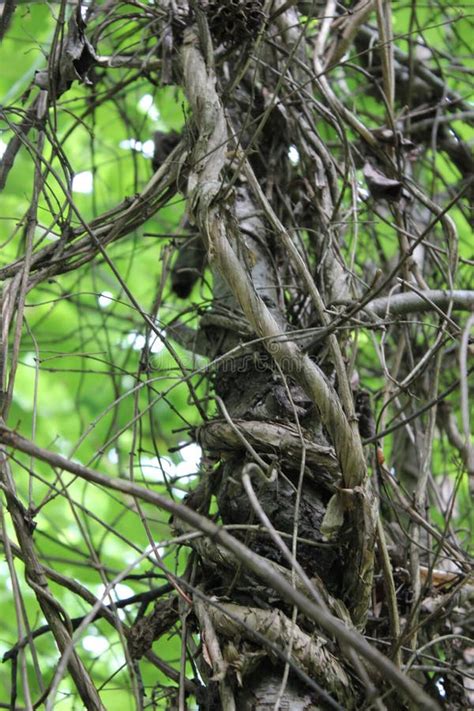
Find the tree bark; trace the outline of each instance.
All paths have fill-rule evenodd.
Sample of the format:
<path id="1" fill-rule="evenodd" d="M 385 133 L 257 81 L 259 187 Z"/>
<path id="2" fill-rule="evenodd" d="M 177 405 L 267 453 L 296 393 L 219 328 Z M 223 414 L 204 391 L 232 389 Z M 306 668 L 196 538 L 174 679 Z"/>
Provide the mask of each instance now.
<path id="1" fill-rule="evenodd" d="M 224 105 L 219 95 L 223 78 L 217 74 L 213 61 L 212 40 L 204 14 L 198 11 L 198 23 L 184 33 L 182 53 L 183 81 L 197 131 L 187 189 L 190 216 L 201 232 L 214 278 L 214 312 L 225 310 L 228 319 L 245 317 L 258 341 L 246 354 L 226 362 L 216 372 L 215 387 L 219 405 L 218 418 L 201 427 L 199 437 L 209 456 L 222 459 L 207 492 L 216 494 L 222 522 L 227 525 L 261 523 L 268 529 L 242 537 L 253 551 L 282 566 L 294 568 L 296 560 L 306 576 L 324 581 L 321 603 L 333 596 L 343 617 L 363 627 L 371 595 L 376 508 L 370 486 L 340 344 L 334 336 L 329 338 L 331 356 L 323 372 L 314 353 L 311 359 L 286 333 L 290 329 L 282 280 L 300 270 L 313 295 L 313 308 L 324 322 L 324 303 L 297 247 L 263 194 L 274 183 L 284 190 L 289 144 L 280 132 L 271 138 L 281 120 L 276 109 L 271 109 L 258 137 L 252 134 L 253 148 L 259 156 L 254 160 L 246 158 L 245 110 L 252 102 L 250 78 L 243 81 L 238 91 L 238 102 L 230 95 Z M 287 684 L 276 683 L 279 675 L 267 663 L 265 675 L 253 674 L 245 683 L 245 692 L 235 687 L 236 708 L 270 708 L 279 696 L 282 708 L 318 708 L 318 691 L 306 689 L 291 670 Z M 239 583 L 239 574 L 230 575 L 212 566 L 204 575 L 214 581 L 204 587 L 207 595 L 231 596 L 236 610 L 249 601 L 261 606 L 261 598 Z M 319 285 L 330 298 L 340 291 L 345 278 L 339 264 L 323 239 L 314 240 L 314 250 L 321 257 L 326 252 Z M 212 325 L 212 313 L 205 325 L 210 357 L 218 358 L 242 343 L 244 339 L 232 329 Z M 327 663 L 321 663 L 316 677 L 333 698 L 345 708 L 353 708 L 357 694 L 341 664 L 338 674 L 343 686 L 332 685 L 327 676 Z M 321 234 L 331 202 L 330 190 L 322 189 L 326 205 L 307 217 Z M 275 441 L 270 429 L 280 426 L 291 432 L 290 456 L 284 454 L 284 440 Z M 249 427 L 262 423 L 259 440 L 249 440 Z M 291 651 L 295 635 L 303 634 L 295 622 L 286 642 Z M 276 599 L 289 628 L 292 610 Z M 312 447 L 328 453 L 316 463 L 310 456 Z M 229 640 L 218 628 L 217 634 L 225 650 Z M 220 424 L 218 442 L 212 444 L 211 432 Z M 313 628 L 313 653 L 317 655 L 318 632 Z M 241 614 L 244 626 L 253 628 L 248 615 Z M 291 16 L 281 27 L 290 35 Z M 322 166 L 316 142 L 315 161 Z M 252 91 L 264 93 L 264 88 L 257 85 Z M 296 531 L 305 542 L 296 544 Z M 245 477 L 252 461 L 252 475 Z M 294 273 L 288 270 L 288 256 Z M 276 149 L 277 156 L 265 152 Z M 252 490 L 258 502 L 252 502 Z M 269 538 L 268 527 L 275 532 Z"/>

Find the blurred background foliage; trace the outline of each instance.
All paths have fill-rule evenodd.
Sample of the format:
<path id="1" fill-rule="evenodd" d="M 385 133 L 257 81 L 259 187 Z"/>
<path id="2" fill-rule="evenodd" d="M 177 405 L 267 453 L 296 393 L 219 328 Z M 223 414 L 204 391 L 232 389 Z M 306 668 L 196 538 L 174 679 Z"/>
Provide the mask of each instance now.
<path id="1" fill-rule="evenodd" d="M 9 424 L 39 444 L 115 477 L 126 477 L 180 500 L 199 471 L 200 451 L 189 435 L 202 419 L 190 393 L 190 384 L 209 413 L 213 404 L 207 400 L 208 381 L 198 371 L 205 363 L 172 343 L 182 367 L 158 337 L 150 333 L 102 256 L 92 261 L 37 285 L 27 296 L 25 322 Z M 179 87 L 161 85 L 159 73 L 142 74 L 141 69 L 96 67 L 91 85 L 75 83 L 56 103 L 53 120 L 54 135 L 48 134 L 43 153 L 54 169 L 39 200 L 35 249 L 60 239 L 61 221 L 80 224 L 64 193 L 69 190 L 78 213 L 86 223 L 142 190 L 152 175 L 153 133 L 182 130 L 188 113 L 185 100 Z M 34 539 L 42 562 L 101 596 L 107 584 L 119 577 L 106 600 L 117 601 L 166 583 L 166 577 L 143 552 L 156 544 L 168 569 L 178 574 L 184 570 L 186 555 L 178 545 L 165 544 L 172 536 L 167 515 L 147 505 L 124 499 L 15 453 L 15 481 L 23 501 L 36 509 Z M 184 306 L 172 292 L 166 274 L 182 231 L 183 199 L 177 196 L 137 230 L 108 246 L 108 255 L 144 312 L 152 314 L 157 295 L 161 295 L 156 322 L 166 342 L 166 325 L 179 315 L 192 327 L 211 302 L 211 276 L 198 283 Z M 399 48 L 412 53 L 411 37 L 422 36 L 433 51 L 426 61 L 453 90 L 470 99 L 467 68 L 473 69 L 471 3 L 416 2 L 393 2 L 393 22 Z M 0 150 L 2 154 L 13 134 L 7 122 L 19 122 L 36 89 L 30 87 L 36 71 L 45 68 L 60 9 L 58 3 L 20 2 L 0 49 L 0 93 L 5 119 L 0 132 Z M 108 708 L 133 709 L 135 704 L 120 636 L 103 620 L 88 626 L 78 645 Z M 0 268 L 24 254 L 23 223 L 30 203 L 35 167 L 32 132 L 30 146 L 21 147 L 2 193 Z M 360 279 L 368 283 L 372 265 L 387 265 L 399 252 L 392 225 L 368 203 L 360 205 L 358 232 L 349 225 L 342 251 Z M 107 31 L 102 33 L 96 50 L 99 55 L 153 55 L 156 43 L 153 23 L 138 3 L 115 3 Z M 385 109 L 378 97 L 367 91 L 367 81 L 354 48 L 344 67 L 344 81 L 333 82 L 337 93 L 370 128 L 380 127 Z M 462 465 L 445 439 L 437 437 L 433 450 L 433 472 L 458 488 L 455 527 L 473 535 L 468 483 L 460 478 Z M 413 180 L 431 186 L 433 196 L 445 195 L 445 203 L 459 190 L 460 174 L 442 152 L 428 149 L 413 167 Z M 376 398 L 385 384 L 378 353 L 382 336 L 362 329 L 357 335 L 359 378 L 374 396 L 378 413 L 384 404 Z M 13 647 L 18 637 L 12 578 L 4 558 L 0 562 L 0 656 Z M 472 235 L 465 198 L 450 211 L 459 233 L 459 264 L 457 288 L 472 288 Z M 167 707 L 159 695 L 172 683 L 153 666 L 142 664 L 143 684 L 158 709 Z M 57 662 L 56 646 L 47 633 L 34 641 L 43 679 L 50 679 Z M 33 591 L 23 584 L 22 564 L 17 561 L 16 572 L 21 585 L 21 600 L 33 630 L 43 623 Z M 54 593 L 72 618 L 88 613 L 88 606 L 74 593 L 52 583 Z M 160 640 L 160 658 L 178 668 L 181 640 L 174 634 Z M 63 678 L 56 708 L 80 708 L 71 680 Z M 7 708 L 12 669 L 9 662 L 0 665 L 1 708 Z M 441 392 L 457 378 L 457 360 L 442 371 Z M 336 152 L 345 150 L 330 126 L 321 126 L 321 133 Z M 32 690 L 39 695 L 34 657 L 25 655 Z M 450 126 L 466 142 L 474 136 L 463 120 Z M 445 287 L 444 273 L 432 273 L 431 286 Z M 123 620 L 132 623 L 136 607 L 119 611 Z M 425 315 L 424 329 L 437 329 L 436 317 Z M 389 460 L 393 441 L 391 434 L 383 444 Z M 459 409 L 459 397 L 454 389 L 449 401 Z M 388 428 L 400 413 L 394 413 L 382 423 Z M 94 39 L 94 19 L 87 32 Z"/>

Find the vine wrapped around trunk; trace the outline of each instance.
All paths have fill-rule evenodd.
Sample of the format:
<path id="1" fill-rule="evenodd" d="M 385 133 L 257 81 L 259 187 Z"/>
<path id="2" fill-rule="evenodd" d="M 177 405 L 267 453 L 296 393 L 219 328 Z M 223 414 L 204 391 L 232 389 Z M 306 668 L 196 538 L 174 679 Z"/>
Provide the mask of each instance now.
<path id="1" fill-rule="evenodd" d="M 0 708 L 53 709 L 60 702 L 92 708 L 222 711 L 461 709 L 472 707 L 471 607 L 474 597 L 467 522 L 474 479 L 469 407 L 474 296 L 468 220 L 474 164 L 468 138 L 473 112 L 467 97 L 466 18 L 446 0 L 402 4 L 383 0 L 158 0 L 146 3 L 3 3 L 0 9 L 1 91 L 0 185 L 3 200 L 0 276 L 0 512 L 2 639 L 7 646 L 0 672 Z"/>

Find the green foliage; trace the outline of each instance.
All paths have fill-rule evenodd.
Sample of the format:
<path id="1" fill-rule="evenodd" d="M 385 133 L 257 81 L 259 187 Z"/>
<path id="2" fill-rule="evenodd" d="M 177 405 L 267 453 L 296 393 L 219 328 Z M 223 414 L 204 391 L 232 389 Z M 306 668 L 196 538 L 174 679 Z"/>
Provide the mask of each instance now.
<path id="1" fill-rule="evenodd" d="M 207 408 L 208 383 L 202 376 L 203 364 L 166 336 L 166 328 L 183 309 L 167 279 L 170 252 L 181 236 L 184 199 L 177 195 L 150 218 L 107 246 L 107 257 L 76 254 L 77 267 L 34 285 L 28 294 L 8 426 L 44 447 L 115 477 L 128 478 L 179 500 L 189 490 L 198 466 L 194 457 L 179 449 L 202 419 L 195 397 Z M 181 88 L 161 85 L 157 69 L 142 72 L 137 66 L 110 69 L 96 66 L 90 86 L 76 82 L 57 100 L 48 120 L 40 164 L 37 155 L 39 129 L 32 129 L 17 155 L 2 196 L 0 268 L 25 255 L 26 231 L 37 164 L 46 180 L 39 197 L 33 241 L 34 252 L 63 240 L 66 249 L 68 231 L 86 225 L 142 191 L 152 177 L 153 132 L 182 130 L 189 112 Z M 43 563 L 100 597 L 108 583 L 113 587 L 108 602 L 130 597 L 167 581 L 148 548 L 156 541 L 168 570 L 181 575 L 188 559 L 184 550 L 174 543 L 168 515 L 103 490 L 17 452 L 12 462 L 18 498 L 34 512 L 36 549 Z M 46 68 L 60 5 L 35 2 L 19 5 L 0 49 L 0 92 L 5 120 L 0 138 L 7 145 L 39 88 L 32 85 L 35 71 Z M 472 40 L 468 24 L 458 19 L 463 11 L 447 3 L 421 5 L 413 18 L 414 3 L 393 3 L 397 46 L 407 52 L 414 51 L 413 38 L 419 35 L 438 52 L 430 64 L 454 91 L 465 92 L 466 78 L 450 70 L 453 52 L 465 53 Z M 354 278 L 364 289 L 371 286 L 373 264 L 387 271 L 399 253 L 398 233 L 390 212 L 380 209 L 366 196 L 351 213 L 354 196 L 340 175 L 339 188 L 345 187 L 340 206 L 347 224 L 342 251 L 349 264 L 355 253 Z M 77 645 L 108 709 L 137 708 L 121 635 L 102 619 L 85 629 Z M 14 558 L 15 571 L 10 571 L 5 557 L 0 562 L 1 656 L 26 634 L 16 605 L 22 605 L 33 630 L 45 623 L 33 590 L 25 584 L 22 560 Z M 153 20 L 135 4 L 115 3 L 109 28 L 96 47 L 98 55 L 152 57 L 157 52 Z M 385 123 L 385 107 L 377 91 L 370 93 L 356 52 L 342 82 L 334 84 L 339 95 L 372 131 Z M 384 411 L 385 379 L 378 356 L 386 334 L 363 328 L 349 336 L 347 351 L 354 347 L 361 380 L 374 396 L 377 412 Z M 437 182 L 448 200 L 462 188 L 460 173 L 446 153 L 434 149 L 419 162 L 412 156 L 413 183 Z M 468 530 L 470 512 L 468 486 L 461 479 L 462 464 L 442 437 L 435 439 L 432 472 L 458 487 L 456 520 Z M 459 231 L 459 288 L 468 287 L 472 265 L 472 238 L 464 199 L 450 213 Z M 45 687 L 52 681 L 59 656 L 49 632 L 34 641 Z M 183 321 L 193 328 L 212 297 L 207 271 L 205 280 L 194 287 Z M 88 614 L 90 606 L 63 584 L 51 582 L 51 590 L 71 619 Z M 142 665 L 143 683 L 150 700 L 158 687 L 173 686 L 169 679 L 153 666 Z M 160 657 L 178 670 L 181 644 L 176 633 L 160 641 Z M 79 709 L 75 688 L 66 675 L 57 696 L 57 709 Z M 34 701 L 42 693 L 33 655 L 25 652 L 26 673 Z M 451 122 L 451 128 L 465 142 L 472 141 L 473 131 L 462 119 Z M 339 141 L 337 130 L 329 122 L 319 129 L 328 146 Z M 0 689 L 10 689 L 10 667 L 0 665 Z M 441 374 L 441 391 L 453 382 L 456 363 Z M 425 332 L 438 328 L 436 314 L 424 315 Z M 135 605 L 120 614 L 131 625 L 139 608 Z M 362 164 L 353 166 L 356 183 L 363 184 Z M 14 545 L 16 537 L 7 515 L 4 528 Z M 435 287 L 446 288 L 444 274 L 433 274 Z M 442 527 L 446 521 L 433 506 L 433 519 Z M 439 241 L 441 226 L 436 223 L 429 238 Z M 391 455 L 393 436 L 385 439 L 385 456 Z M 167 709 L 165 697 L 156 699 L 155 709 Z M 334 149 L 343 160 L 345 148 L 341 141 Z M 308 31 L 318 31 L 319 21 L 310 20 Z M 346 130 L 346 141 L 356 141 L 356 133 Z M 450 402 L 458 409 L 460 400 L 455 391 Z M 91 18 L 91 39 L 99 22 Z M 18 709 L 27 703 L 19 690 Z M 84 173 L 82 186 L 73 177 Z M 312 242 L 305 233 L 305 249 Z M 0 703 L 9 702 L 4 691 Z"/>

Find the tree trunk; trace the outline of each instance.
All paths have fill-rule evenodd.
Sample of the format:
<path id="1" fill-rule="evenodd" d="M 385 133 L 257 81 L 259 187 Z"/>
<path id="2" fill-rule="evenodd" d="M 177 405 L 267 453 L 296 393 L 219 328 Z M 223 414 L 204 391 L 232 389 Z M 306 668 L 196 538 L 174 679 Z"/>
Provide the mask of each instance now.
<path id="1" fill-rule="evenodd" d="M 0 267 L 4 282 L 1 367 L 0 476 L 18 543 L 3 535 L 18 617 L 18 644 L 5 655 L 15 663 L 29 644 L 41 699 L 51 704 L 67 669 L 86 707 L 103 708 L 102 687 L 77 650 L 77 633 L 103 616 L 123 644 L 137 708 L 145 708 L 138 660 L 144 657 L 174 682 L 167 708 L 184 711 L 191 696 L 202 711 L 243 711 L 335 709 L 438 709 L 448 695 L 447 708 L 465 708 L 472 651 L 464 648 L 470 622 L 464 612 L 473 596 L 471 568 L 453 519 L 465 526 L 453 502 L 465 467 L 472 489 L 474 459 L 468 433 L 467 387 L 470 319 L 462 329 L 454 312 L 473 309 L 474 293 L 462 282 L 472 257 L 459 257 L 460 240 L 450 209 L 461 219 L 474 168 L 467 142 L 448 125 L 472 117 L 472 107 L 443 80 L 445 53 L 436 54 L 436 71 L 424 65 L 411 36 L 417 21 L 415 3 L 411 3 L 409 52 L 394 43 L 391 0 L 303 2 L 279 0 L 157 0 L 147 5 L 114 3 L 77 5 L 69 17 L 62 2 L 47 69 L 37 72 L 31 89 L 38 93 L 15 125 L 0 168 L 0 185 L 5 187 L 22 145 L 28 148 L 34 168 L 32 198 L 25 215 L 20 255 Z M 8 420 L 24 330 L 38 354 L 34 333 L 24 323 L 27 293 L 45 281 L 82 267 L 100 254 L 147 334 L 133 385 L 133 414 L 126 425 L 133 432 L 129 476 L 112 477 L 35 443 L 35 413 L 29 439 Z M 126 72 L 118 89 L 106 73 L 119 66 L 137 72 L 134 81 L 148 80 L 184 90 L 187 119 L 183 131 L 154 132 L 153 176 L 141 191 L 86 223 L 72 199 L 72 172 L 52 117 L 75 81 L 106 89 L 106 98 L 129 86 Z M 62 484 L 60 471 L 132 500 L 153 551 L 140 556 L 153 561 L 168 584 L 130 597 L 122 606 L 141 604 L 135 623 L 128 624 L 83 585 L 44 564 L 33 539 L 34 517 L 75 483 Z M 181 502 L 136 482 L 133 471 L 148 443 L 160 460 L 153 423 L 141 433 L 140 388 L 155 396 L 149 341 L 152 334 L 167 344 L 202 420 L 190 433 L 203 452 L 199 481 Z M 148 314 L 108 254 L 108 246 L 139 228 L 178 195 L 184 203 L 181 244 L 168 280 L 175 299 L 192 299 L 194 285 L 202 279 L 211 284 L 212 298 L 195 306 L 200 322 L 195 332 L 177 318 L 157 328 L 168 264 Z M 6 447 L 19 452 L 26 475 L 33 476 L 33 462 L 46 463 L 56 476 L 39 507 L 23 505 Z M 175 550 L 187 546 L 187 557 L 172 570 L 164 563 L 140 501 L 170 514 Z M 50 685 L 43 683 L 32 640 L 51 631 L 62 656 Z M 31 632 L 12 563 L 19 557 L 47 625 Z M 175 626 L 180 631 L 180 669 L 158 658 L 151 646 Z M 97 462 L 121 433 L 119 409 L 125 396 L 112 371 L 114 422 L 93 457 Z M 94 608 L 87 616 L 72 619 L 52 593 L 52 580 Z M 82 526 L 88 557 L 107 580 L 94 535 Z M 432 189 L 440 171 L 438 149 L 459 183 L 443 178 L 443 193 Z M 7 3 L 0 22 L 0 37 L 14 22 L 15 3 Z M 57 215 L 49 191 L 54 177 L 66 200 Z M 433 470 L 448 471 L 455 455 L 459 469 L 446 474 L 447 487 L 436 486 Z M 171 341 L 183 346 L 194 359 L 191 371 L 184 366 Z M 204 373 L 208 397 L 202 404 L 193 380 Z M 110 37 L 111 57 L 97 54 L 93 45 Z M 442 401 L 459 387 L 458 413 Z M 80 126 L 97 107 L 87 94 L 85 114 L 75 121 Z M 379 395 L 379 420 L 375 423 L 369 390 Z M 417 157 L 423 153 L 431 168 L 417 171 Z M 43 230 L 38 215 L 50 211 L 51 225 Z M 32 707 L 24 663 L 25 706 Z M 206 367 L 194 369 L 196 354 L 206 358 Z M 382 443 L 393 442 L 388 465 Z M 124 565 L 113 585 L 131 573 Z M 159 598 L 151 615 L 144 614 L 148 603 Z M 16 677 L 8 705 L 16 705 Z"/>
<path id="2" fill-rule="evenodd" d="M 285 57 L 270 47 L 260 56 L 278 71 L 266 71 L 251 62 L 232 91 L 226 92 L 225 74 L 235 77 L 246 56 L 245 46 L 235 49 L 231 28 L 243 27 L 260 10 L 259 3 L 224 4 L 218 17 L 228 17 L 225 30 L 213 15 L 215 5 L 203 12 L 196 7 L 196 23 L 184 31 L 181 53 L 183 81 L 196 129 L 187 192 L 190 219 L 198 226 L 213 274 L 214 308 L 204 317 L 199 340 L 206 355 L 216 361 L 214 385 L 218 405 L 216 416 L 199 428 L 198 439 L 210 460 L 219 462 L 200 485 L 199 511 L 208 513 L 211 496 L 215 495 L 221 520 L 225 526 L 240 526 L 245 532 L 235 534 L 253 551 L 292 576 L 325 609 L 347 622 L 363 628 L 370 600 L 376 515 L 355 415 L 343 343 L 330 334 L 309 349 L 299 340 L 307 327 L 326 327 L 329 323 L 324 304 L 337 296 L 350 298 L 350 286 L 337 255 L 338 235 L 330 224 L 336 187 L 335 164 L 298 104 L 297 110 L 283 108 L 277 100 L 281 85 L 303 80 L 301 70 L 285 71 Z M 360 692 L 349 677 L 349 666 L 315 625 L 292 617 L 292 609 L 270 589 L 248 576 L 237 562 L 226 565 L 197 540 L 195 549 L 200 559 L 196 574 L 206 598 L 230 601 L 240 624 L 229 631 L 222 609 L 210 610 L 216 642 L 223 655 L 235 697 L 230 704 L 221 684 L 221 698 L 224 708 L 273 709 L 278 698 L 281 709 L 320 708 L 332 698 L 343 708 L 355 708 Z M 298 47 L 301 38 L 294 12 L 286 9 L 278 18 L 279 39 L 288 53 L 301 54 Z M 297 146 L 307 171 L 306 186 L 295 185 L 288 153 Z M 308 241 L 298 243 L 283 225 L 299 203 L 301 228 L 307 231 Z M 212 43 L 221 41 L 230 53 L 225 63 L 214 64 Z M 309 685 L 300 678 L 294 661 L 304 647 L 302 668 L 314 683 Z M 280 659 L 269 656 L 257 634 L 276 645 Z M 285 655 L 291 661 L 287 681 L 282 683 Z M 201 627 L 204 646 L 209 644 Z"/>

